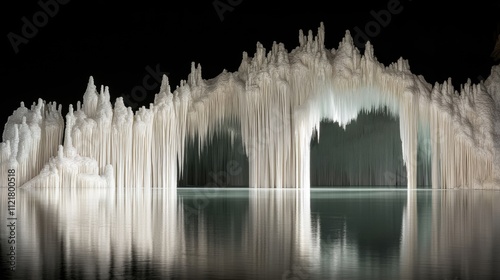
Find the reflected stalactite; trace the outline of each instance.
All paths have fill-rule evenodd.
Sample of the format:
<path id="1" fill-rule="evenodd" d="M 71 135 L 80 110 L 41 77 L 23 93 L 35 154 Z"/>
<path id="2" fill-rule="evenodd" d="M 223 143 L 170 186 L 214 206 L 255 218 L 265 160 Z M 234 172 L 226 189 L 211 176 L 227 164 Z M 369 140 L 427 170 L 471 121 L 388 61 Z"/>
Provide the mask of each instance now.
<path id="1" fill-rule="evenodd" d="M 241 246 L 244 224 L 245 222 L 243 218 L 248 210 L 247 190 L 233 189 L 227 191 L 208 188 L 197 188 L 193 189 L 180 189 L 179 194 L 179 199 L 183 209 L 183 222 L 184 232 L 182 236 L 185 246 L 185 254 L 183 261 L 177 265 L 175 275 L 182 279 L 204 279 L 208 278 L 217 279 L 222 278 L 237 279 L 238 270 L 246 266 L 246 256 L 241 254 Z"/>
<path id="2" fill-rule="evenodd" d="M 488 191 L 450 190 L 333 190 L 313 192 L 299 189 L 188 189 L 174 190 L 152 189 L 125 189 L 118 191 L 107 188 L 44 188 L 40 189 L 19 189 L 17 195 L 17 268 L 15 278 L 26 279 L 41 275 L 48 279 L 115 279 L 132 278 L 148 279 L 160 277 L 170 279 L 403 279 L 500 279 L 500 208 L 496 205 L 500 198 L 500 193 Z M 8 232 L 5 228 L 0 233 L 0 254 L 7 254 L 5 246 Z M 1 207 L 0 218 L 7 222 L 7 207 Z M 4 188 L 0 193 L 0 201 L 7 201 L 7 192 Z M 1 272 L 7 272 L 3 263 Z"/>
<path id="3" fill-rule="evenodd" d="M 403 219 L 401 234 L 401 246 L 400 255 L 401 261 L 400 272 L 403 279 L 412 279 L 414 272 L 414 264 L 418 256 L 418 225 L 417 194 L 417 190 L 407 190 L 407 203 L 403 211 Z"/>
<path id="4" fill-rule="evenodd" d="M 311 219 L 310 198 L 310 190 L 264 190 L 250 189 L 249 212 L 247 226 L 244 237 L 244 245 L 251 261 L 247 268 L 250 274 L 260 270 L 259 278 L 270 279 L 305 279 L 309 278 L 314 264 L 319 264 L 320 254 L 319 223 Z"/>
<path id="5" fill-rule="evenodd" d="M 431 209 L 427 220 L 419 213 L 418 218 L 427 222 L 417 224 L 416 201 L 416 194 L 408 194 L 408 205 L 405 210 L 403 232 L 401 246 L 401 269 L 402 277 L 406 279 L 495 279 L 500 277 L 499 257 L 500 253 L 496 240 L 500 230 L 500 208 L 495 205 L 500 198 L 500 193 L 494 192 L 489 192 L 458 190 L 447 191 L 434 189 L 429 203 Z"/>
<path id="6" fill-rule="evenodd" d="M 106 188 L 67 189 L 63 188 L 42 188 L 22 191 L 22 195 L 18 195 L 19 213 L 23 213 L 18 229 L 20 231 L 18 253 L 23 256 L 19 263 L 19 267 L 30 267 L 30 269 L 16 271 L 16 277 L 29 278 L 34 265 L 47 273 L 47 279 L 77 278 L 82 279 L 106 279 L 111 276 L 119 278 L 132 273 L 128 264 L 136 262 L 146 262 L 159 257 L 165 265 L 171 265 L 178 260 L 183 251 L 182 235 L 183 229 L 178 219 L 182 216 L 182 211 L 178 211 L 176 190 L 156 190 L 126 189 L 119 191 Z"/>
<path id="7" fill-rule="evenodd" d="M 295 189 L 273 190 L 258 189 L 232 190 L 224 195 L 229 195 L 232 199 L 197 189 L 181 194 L 185 214 L 185 240 L 188 265 L 181 268 L 182 277 L 193 279 L 200 279 L 208 277 L 238 279 L 242 273 L 251 279 L 292 279 L 289 277 L 310 277 L 311 269 L 320 257 L 319 252 L 319 237 L 316 233 L 318 224 L 311 221 L 310 202 L 309 191 Z"/>
<path id="8" fill-rule="evenodd" d="M 500 193 L 461 191 L 442 191 L 433 196 L 433 225 L 432 248 L 432 261 L 441 268 L 440 273 L 444 275 L 459 274 L 468 279 L 479 279 L 487 275 L 492 275 L 500 276 L 500 266 L 491 264 L 500 262 L 500 252 L 495 244 L 500 228 L 500 209 L 496 206 L 500 198 Z M 482 271 L 485 275 L 478 274 L 477 271 Z"/>

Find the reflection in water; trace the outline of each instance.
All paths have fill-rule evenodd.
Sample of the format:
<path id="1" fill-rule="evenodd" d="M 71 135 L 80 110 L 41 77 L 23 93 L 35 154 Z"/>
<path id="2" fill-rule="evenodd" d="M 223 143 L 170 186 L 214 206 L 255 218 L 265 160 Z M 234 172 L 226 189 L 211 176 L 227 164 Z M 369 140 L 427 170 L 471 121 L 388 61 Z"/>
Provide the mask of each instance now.
<path id="1" fill-rule="evenodd" d="M 189 265 L 182 273 L 182 278 L 197 279 L 209 278 L 214 279 L 307 279 L 311 273 L 310 269 L 319 258 L 319 237 L 313 234 L 317 225 L 311 223 L 309 191 L 299 190 L 285 190 L 247 189 L 220 191 L 215 193 L 200 191 L 193 193 L 185 192 L 181 195 L 185 210 L 198 209 L 198 213 L 186 221 L 186 249 L 189 253 Z"/>
<path id="2" fill-rule="evenodd" d="M 415 271 L 416 262 L 415 255 L 418 250 L 418 233 L 417 198 L 418 192 L 414 189 L 407 189 L 407 197 L 406 204 L 403 211 L 401 235 L 400 257 L 401 261 L 400 269 L 402 278 L 408 279 L 411 278 Z"/>
<path id="3" fill-rule="evenodd" d="M 354 279 L 491 279 L 500 275 L 500 209 L 496 203 L 500 198 L 500 192 L 483 191 L 423 190 L 356 190 L 352 189 L 320 190 L 213 189 L 145 190 L 127 189 L 118 191 L 106 189 L 19 189 L 17 199 L 17 269 L 14 273 L 8 272 L 4 256 L 2 259 L 2 275 L 18 279 L 137 279 Z M 3 222 L 7 222 L 7 191 L 0 189 L 0 216 Z M 0 230 L 0 256 L 7 255 L 7 229 Z"/>
<path id="4" fill-rule="evenodd" d="M 309 190 L 295 189 L 273 190 L 251 189 L 249 200 L 249 214 L 244 237 L 245 249 L 248 255 L 249 265 L 247 266 L 248 274 L 263 279 L 308 279 L 313 269 L 317 270 L 313 266 L 319 263 L 320 258 L 319 221 L 311 222 L 310 194 Z"/>
<path id="5" fill-rule="evenodd" d="M 404 217 L 405 230 L 402 240 L 402 272 L 406 279 L 500 279 L 500 246 L 498 238 L 500 231 L 500 208 L 497 203 L 500 199 L 500 193 L 494 191 L 448 190 L 450 191 L 432 190 L 427 197 L 418 195 L 419 199 L 426 199 L 432 209 L 430 215 L 424 220 L 425 224 L 417 227 L 416 217 L 417 206 L 416 195 L 408 195 L 408 203 Z M 420 234 L 425 236 L 419 237 L 417 230 Z M 431 195 L 431 199 L 427 198 Z M 419 204 L 419 212 L 421 208 Z"/>
<path id="6" fill-rule="evenodd" d="M 182 218 L 182 211 L 177 210 L 176 190 L 148 190 L 128 189 L 116 192 L 110 189 L 80 189 L 47 188 L 43 189 L 18 190 L 18 247 L 17 270 L 11 275 L 21 279 L 38 278 L 42 273 L 46 279 L 107 279 L 111 276 L 120 278 L 129 275 L 151 275 L 152 271 L 142 271 L 148 267 L 142 267 L 153 259 L 161 260 L 167 267 L 183 259 L 178 257 L 182 251 L 182 243 L 176 242 L 183 237 L 183 228 L 178 226 Z M 3 220 L 7 220 L 5 211 L 1 211 Z M 6 201 L 6 194 L 2 191 L 2 201 Z M 4 245 L 4 234 L 2 230 L 2 245 Z"/>
<path id="7" fill-rule="evenodd" d="M 320 216 L 321 234 L 321 267 L 319 272 L 315 274 L 314 279 L 325 277 L 329 279 L 399 279 L 398 263 L 401 229 L 401 216 L 405 203 L 405 192 L 396 190 L 385 190 L 375 189 L 371 190 L 337 189 L 331 190 L 312 191 L 312 212 Z"/>

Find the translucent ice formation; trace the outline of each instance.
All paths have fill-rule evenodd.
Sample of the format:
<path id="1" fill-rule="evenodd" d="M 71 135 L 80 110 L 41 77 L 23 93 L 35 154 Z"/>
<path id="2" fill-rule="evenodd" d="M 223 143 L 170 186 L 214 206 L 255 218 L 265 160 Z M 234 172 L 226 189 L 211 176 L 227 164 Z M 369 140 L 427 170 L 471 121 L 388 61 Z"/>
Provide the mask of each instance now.
<path id="1" fill-rule="evenodd" d="M 499 135 L 500 66 L 493 67 L 490 77 L 482 84 L 465 83 L 456 91 L 450 80 L 433 86 L 410 71 L 408 62 L 402 58 L 387 67 L 377 61 L 369 42 L 361 55 L 348 31 L 336 50 L 324 47 L 324 28 L 322 23 L 315 37 L 310 30 L 307 36 L 300 31 L 298 47 L 288 53 L 283 44 L 274 43 L 268 52 L 259 42 L 253 58 L 245 52 L 238 71 L 222 73 L 213 79 L 202 80 L 201 66 L 193 64 L 190 75 L 172 93 L 166 75 L 153 103 L 134 112 L 119 98 L 112 105 L 108 88 L 103 86 L 98 93 L 91 76 L 81 104 L 74 110 L 70 107 L 65 126 L 60 111 L 42 101 L 29 110 L 21 106 L 7 122 L 1 146 L 2 182 L 6 182 L 6 166 L 17 166 L 20 184 L 30 181 L 31 186 L 48 186 L 60 184 L 84 184 L 113 185 L 117 187 L 162 188 L 176 188 L 178 179 L 183 175 L 184 161 L 191 154 L 201 155 L 202 149 L 216 137 L 227 134 L 232 146 L 236 138 L 241 141 L 244 153 L 248 160 L 248 186 L 253 187 L 276 188 L 309 188 L 311 177 L 311 138 L 321 142 L 320 123 L 325 120 L 337 123 L 344 128 L 362 113 L 384 110 L 391 116 L 398 119 L 400 140 L 387 145 L 396 145 L 400 149 L 405 169 L 406 182 L 409 188 L 417 188 L 418 178 L 431 178 L 428 183 L 437 188 L 497 188 L 500 176 Z M 360 182 L 360 176 L 382 176 L 376 168 L 383 160 L 387 167 L 392 155 L 382 158 L 361 156 L 352 157 L 366 161 L 361 170 L 344 174 L 349 182 Z M 326 181 L 316 176 L 341 176 L 324 171 L 314 173 L 316 180 Z M 425 150 L 427 157 L 417 164 L 418 150 Z M 365 149 L 346 150 L 345 158 L 357 152 L 362 153 Z M 195 150 L 185 148 L 193 142 L 198 146 Z M 377 141 L 384 142 L 383 130 Z M 64 145 L 61 137 L 65 129 Z"/>

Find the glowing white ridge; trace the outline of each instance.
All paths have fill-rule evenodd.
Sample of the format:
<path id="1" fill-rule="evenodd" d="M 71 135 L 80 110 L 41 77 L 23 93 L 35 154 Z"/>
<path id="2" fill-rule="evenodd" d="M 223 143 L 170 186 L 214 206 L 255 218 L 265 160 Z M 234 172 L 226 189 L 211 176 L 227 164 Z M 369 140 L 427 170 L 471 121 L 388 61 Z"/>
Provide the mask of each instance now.
<path id="1" fill-rule="evenodd" d="M 202 80 L 201 66 L 193 64 L 187 80 L 171 92 L 167 77 L 163 76 L 161 88 L 149 108 L 143 107 L 134 113 L 118 98 L 112 106 L 108 87 L 101 87 L 99 94 L 91 76 L 82 104 L 78 104 L 75 112 L 70 106 L 65 128 L 59 111 L 55 111 L 55 103 L 47 106 L 41 101 L 29 111 L 21 105 L 6 124 L 0 157 L 3 168 L 0 180 L 6 182 L 6 166 L 17 166 L 18 181 L 22 184 L 32 179 L 28 185 L 49 186 L 65 183 L 89 185 L 94 177 L 97 185 L 114 185 L 118 187 L 159 188 L 175 188 L 184 171 L 186 157 L 191 153 L 198 154 L 217 137 L 227 134 L 232 149 L 236 140 L 241 141 L 248 160 L 248 183 L 250 187 L 279 188 L 292 187 L 309 189 L 311 174 L 310 168 L 311 140 L 314 135 L 321 142 L 320 123 L 325 120 L 336 122 L 344 128 L 361 113 L 384 109 L 399 120 L 402 157 L 406 168 L 406 180 L 409 188 L 416 188 L 418 179 L 430 177 L 434 188 L 497 188 L 500 176 L 499 135 L 500 66 L 493 67 L 490 77 L 483 83 L 473 85 L 470 81 L 456 91 L 449 80 L 441 84 L 430 85 L 423 77 L 412 74 L 407 61 L 402 59 L 388 66 L 379 63 L 374 55 L 373 47 L 367 42 L 363 56 L 355 46 L 348 31 L 336 50 L 324 47 L 324 28 L 321 24 L 315 37 L 311 30 L 306 36 L 300 30 L 298 47 L 288 53 L 283 44 L 274 43 L 268 52 L 259 42 L 253 59 L 245 52 L 238 71 L 232 73 L 224 71 L 214 79 Z M 417 151 L 422 147 L 428 151 L 421 167 L 417 169 Z M 65 132 L 64 149 L 58 152 L 63 128 Z M 366 171 L 360 170 L 358 174 L 350 173 L 346 176 L 362 176 Z M 187 147 L 194 143 L 198 145 L 194 152 Z"/>

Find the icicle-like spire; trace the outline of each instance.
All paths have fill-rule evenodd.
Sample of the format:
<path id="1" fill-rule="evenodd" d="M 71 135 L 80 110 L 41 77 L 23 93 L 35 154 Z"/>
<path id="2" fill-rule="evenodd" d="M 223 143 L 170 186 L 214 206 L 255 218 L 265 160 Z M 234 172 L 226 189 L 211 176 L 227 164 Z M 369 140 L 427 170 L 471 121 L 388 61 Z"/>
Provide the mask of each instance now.
<path id="1" fill-rule="evenodd" d="M 200 160 L 213 169 L 228 165 L 225 158 L 228 154 L 244 162 L 247 185 L 254 187 L 284 188 L 288 187 L 309 188 L 312 174 L 324 182 L 337 181 L 326 176 L 344 176 L 347 182 L 382 181 L 380 166 L 398 168 L 395 159 L 378 159 L 374 157 L 352 166 L 364 166 L 363 170 L 337 168 L 338 156 L 331 156 L 333 173 L 325 169 L 311 171 L 311 139 L 315 134 L 318 142 L 322 120 L 333 121 L 346 131 L 350 123 L 355 123 L 360 113 L 374 113 L 384 109 L 390 117 L 398 117 L 398 141 L 390 134 L 391 143 L 379 144 L 390 138 L 377 138 L 377 143 L 393 153 L 398 148 L 404 164 L 404 170 L 397 169 L 398 173 L 405 173 L 407 186 L 414 189 L 420 182 L 442 188 L 494 186 L 500 179 L 499 111 L 500 105 L 500 66 L 492 67 L 492 75 L 483 83 L 475 85 L 469 80 L 456 91 L 450 79 L 432 86 L 422 77 L 411 73 L 408 61 L 401 59 L 387 66 L 377 62 L 373 46 L 367 41 L 363 56 L 356 47 L 348 29 L 337 50 L 326 51 L 325 46 L 325 26 L 321 23 L 316 33 L 299 31 L 299 46 L 288 53 L 283 43 L 273 42 L 269 50 L 257 41 L 254 58 L 244 52 L 238 72 L 230 73 L 225 70 L 215 78 L 204 81 L 200 65 L 193 62 L 188 76 L 172 93 L 167 76 L 163 75 L 160 88 L 149 108 L 142 107 L 134 114 L 119 97 L 112 107 L 109 88 L 101 85 L 99 93 L 91 75 L 82 102 L 76 104 L 76 112 L 70 105 L 65 130 L 60 106 L 39 100 L 28 109 L 22 104 L 7 121 L 0 150 L 3 167 L 8 160 L 21 165 L 22 183 L 32 178 L 49 162 L 49 167 L 43 169 L 44 177 L 29 184 L 40 186 L 49 182 L 60 185 L 63 179 L 72 184 L 95 184 L 115 187 L 156 188 L 176 188 L 178 178 L 195 174 L 187 161 Z M 55 171 L 66 162 L 74 166 Z M 64 148 L 58 150 L 64 132 Z M 78 177 L 79 172 L 92 175 Z M 242 152 L 236 156 L 234 149 Z"/>
<path id="2" fill-rule="evenodd" d="M 160 93 L 163 93 L 170 94 L 171 92 L 169 81 L 167 75 L 163 74 L 160 89 Z"/>
<path id="3" fill-rule="evenodd" d="M 95 115 L 97 109 L 98 99 L 98 95 L 96 87 L 94 83 L 94 80 L 92 76 L 91 76 L 88 83 L 87 88 L 83 96 L 83 101 L 82 108 L 84 112 L 87 116 L 92 117 Z"/>

